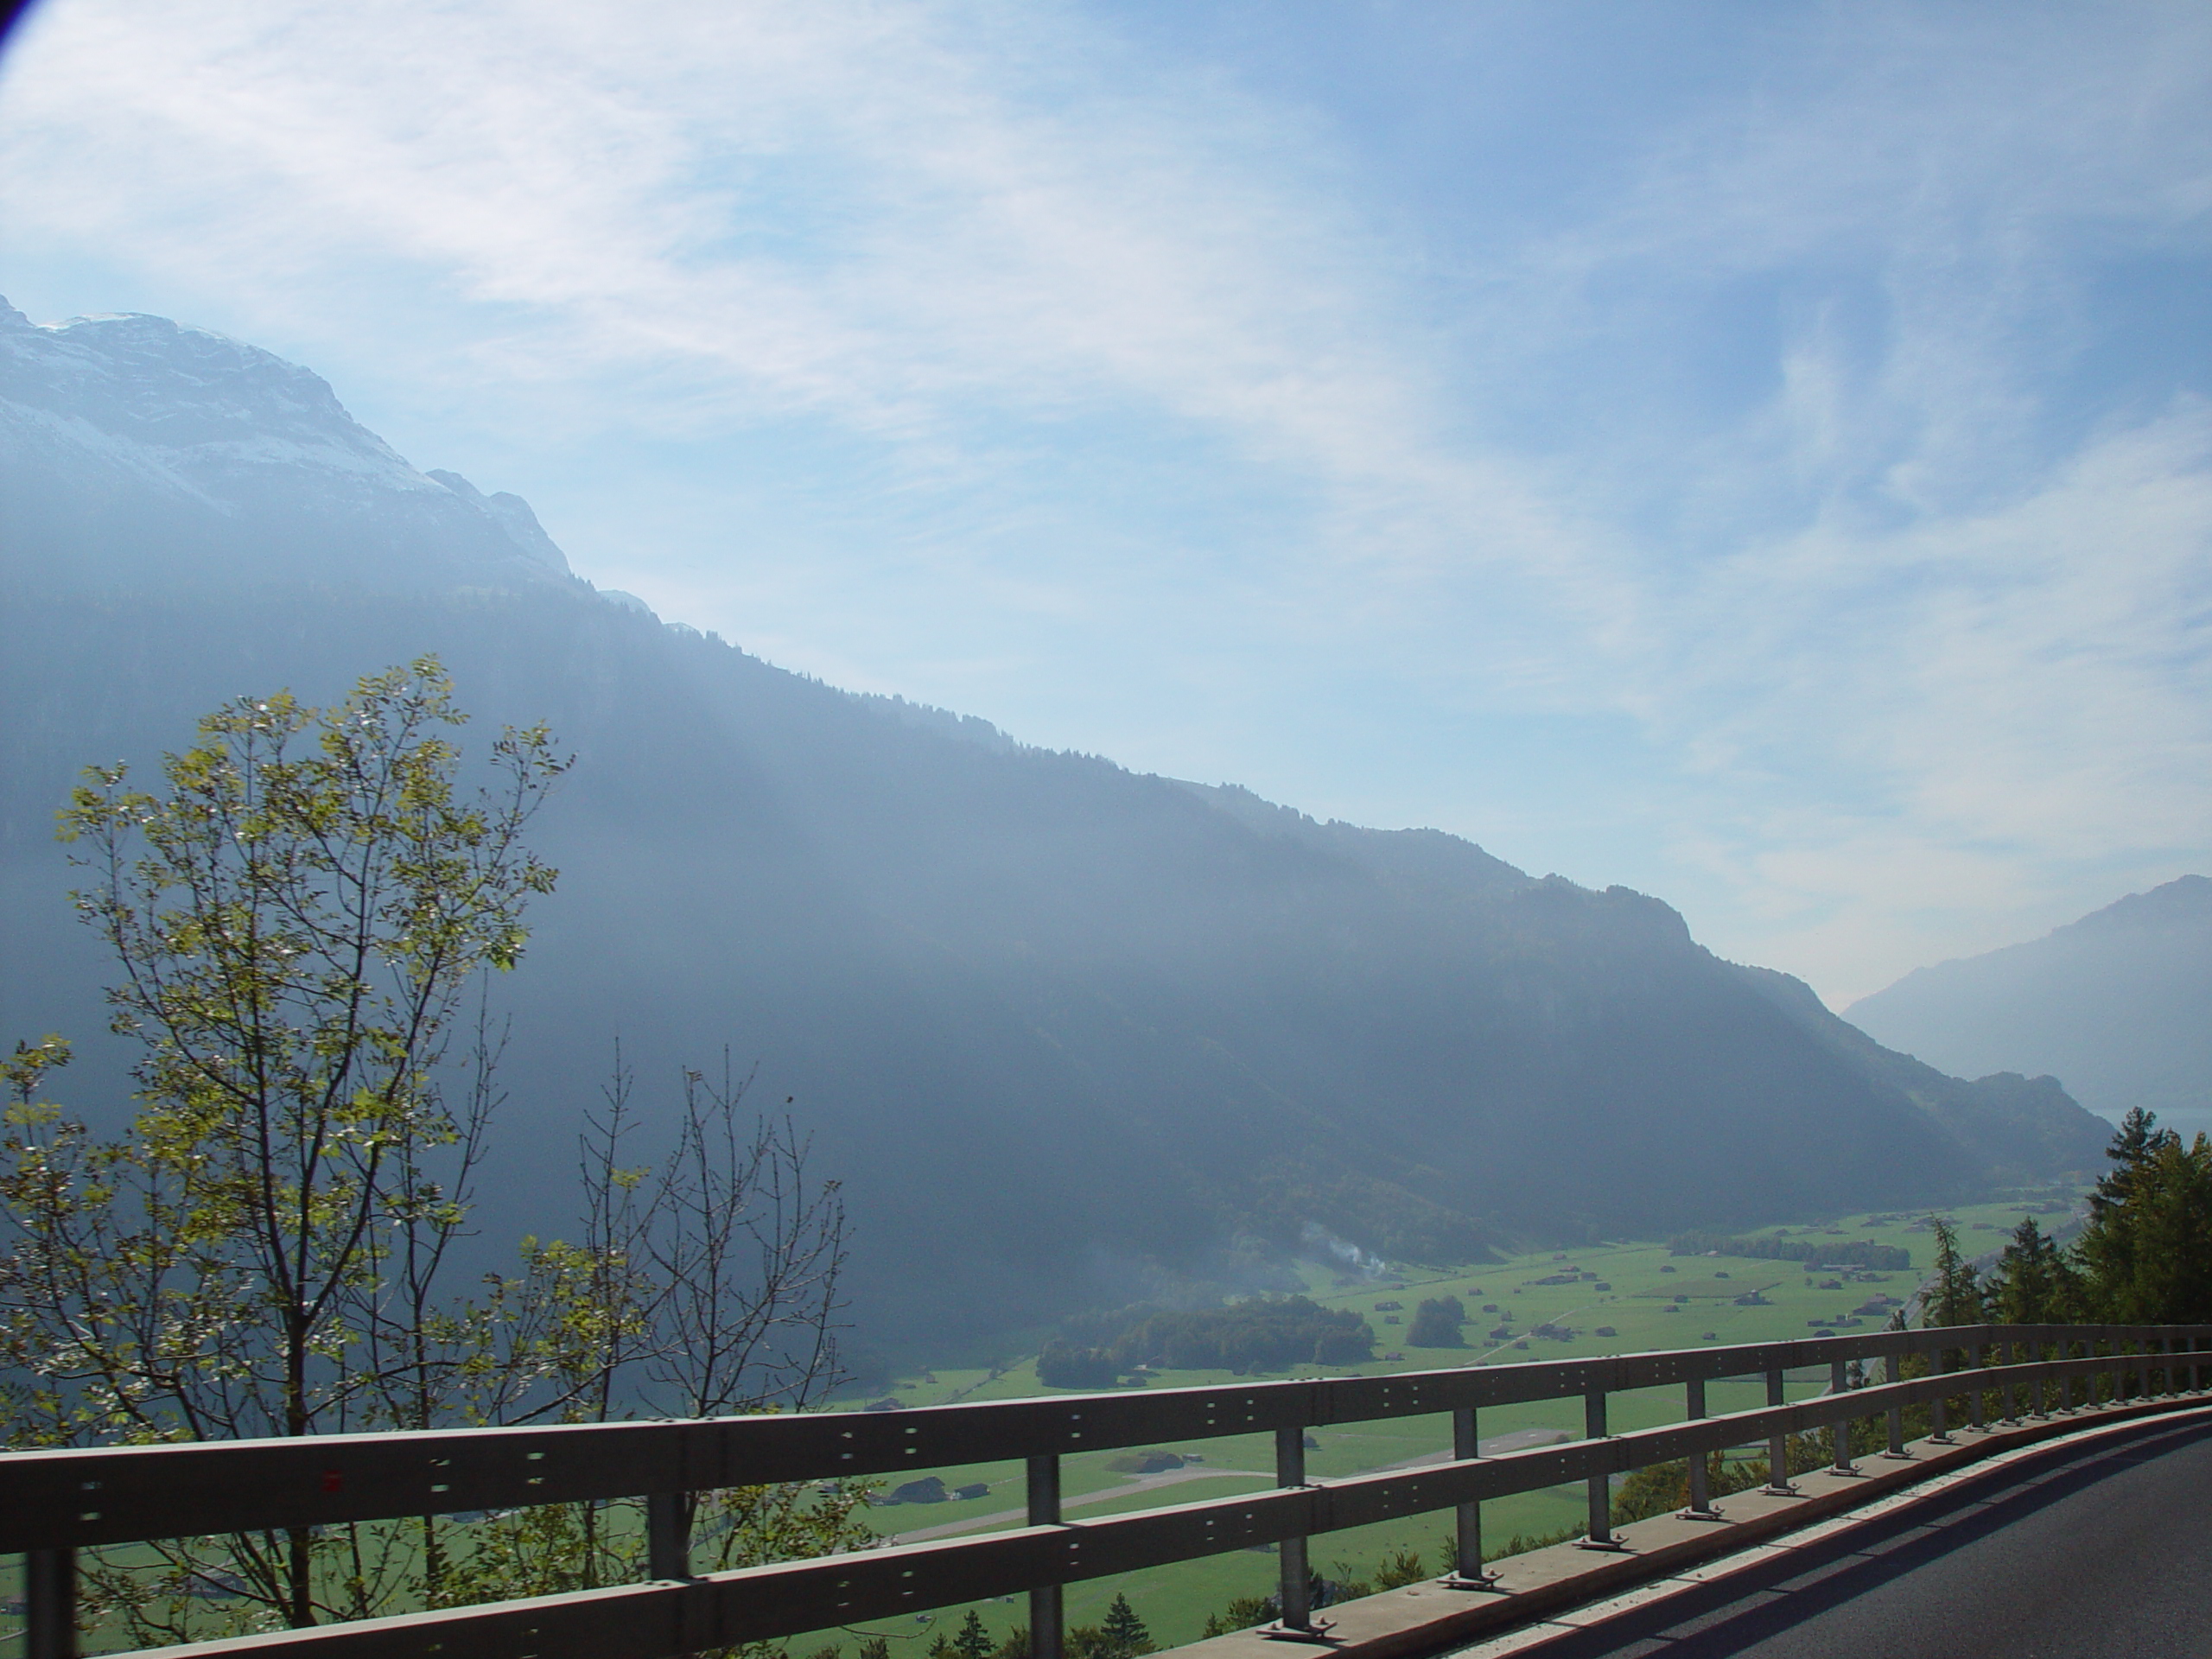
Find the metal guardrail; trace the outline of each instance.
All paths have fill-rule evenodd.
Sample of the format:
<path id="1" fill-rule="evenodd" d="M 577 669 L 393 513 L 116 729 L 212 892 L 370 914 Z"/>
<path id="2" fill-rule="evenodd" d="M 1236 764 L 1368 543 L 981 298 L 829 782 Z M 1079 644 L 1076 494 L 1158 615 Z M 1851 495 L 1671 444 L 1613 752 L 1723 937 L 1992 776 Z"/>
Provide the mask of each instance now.
<path id="1" fill-rule="evenodd" d="M 26 1556 L 29 1659 L 69 1659 L 74 1649 L 75 1552 L 104 1545 L 578 1501 L 644 1497 L 653 1582 L 145 1650 L 193 1659 L 251 1654 L 264 1659 L 662 1659 L 1010 1593 L 1029 1593 L 1033 1659 L 1059 1659 L 1063 1585 L 1256 1545 L 1280 1546 L 1281 1623 L 1310 1630 L 1308 1537 L 1445 1509 L 1457 1511 L 1457 1584 L 1484 1583 L 1479 1503 L 1516 1493 L 1586 1482 L 1589 1548 L 1611 1548 L 1610 1478 L 1649 1465 L 1689 1459 L 1691 1514 L 1708 1512 L 1704 1453 L 1765 1441 L 1777 1489 L 1786 1491 L 1789 1435 L 1885 1415 L 1891 1452 L 1901 1451 L 1904 1408 L 1928 1402 L 1941 1440 L 1950 1402 L 1964 1397 L 1976 1427 L 1993 1393 L 2004 1414 L 2074 1409 L 2078 1382 L 2088 1398 L 2200 1390 L 2212 1365 L 2212 1326 L 1978 1325 L 1357 1377 L 1050 1397 L 880 1412 L 375 1434 L 14 1452 L 0 1457 L 0 1551 Z M 729 1486 L 876 1475 L 1012 1458 L 1027 1460 L 1027 1524 L 1020 1529 L 694 1576 L 683 1530 L 684 1494 Z M 1275 1436 L 1276 1490 L 1068 1522 L 1060 1515 L 1059 1459 L 1074 1452 L 1257 1433 Z M 1451 1461 L 1325 1482 L 1305 1478 L 1304 1436 L 1313 1427 L 1448 1412 L 1453 1428 Z M 1477 1414 L 1484 1408 L 1580 1397 L 1586 1404 L 1583 1440 L 1484 1458 L 1478 1454 Z M 1685 1421 L 1616 1436 L 1607 1432 L 1607 1398 L 1615 1392 L 1683 1386 Z M 1765 1408 L 1707 1416 L 1709 1382 L 1764 1376 Z M 1829 1393 L 1785 1403 L 1787 1372 L 1827 1368 Z M 1849 1365 L 1883 1360 L 1882 1383 L 1848 1389 Z M 1935 1374 L 1900 1381 L 1899 1360 L 1928 1354 Z M 1848 1434 L 1837 1435 L 1839 1467 L 1849 1467 Z"/>

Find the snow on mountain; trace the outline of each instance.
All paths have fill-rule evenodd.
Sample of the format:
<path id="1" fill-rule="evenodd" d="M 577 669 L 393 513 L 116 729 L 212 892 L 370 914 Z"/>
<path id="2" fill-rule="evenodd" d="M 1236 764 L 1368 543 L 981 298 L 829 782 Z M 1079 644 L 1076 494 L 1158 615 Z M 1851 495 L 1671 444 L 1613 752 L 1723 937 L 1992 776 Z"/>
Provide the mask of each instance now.
<path id="1" fill-rule="evenodd" d="M 135 590 L 188 585 L 309 585 L 387 592 L 469 586 L 509 588 L 572 581 L 565 558 L 520 497 L 483 493 L 454 473 L 423 474 L 349 415 L 326 381 L 305 368 L 220 334 L 142 315 L 93 316 L 39 326 L 0 299 L 0 577 L 32 588 Z"/>

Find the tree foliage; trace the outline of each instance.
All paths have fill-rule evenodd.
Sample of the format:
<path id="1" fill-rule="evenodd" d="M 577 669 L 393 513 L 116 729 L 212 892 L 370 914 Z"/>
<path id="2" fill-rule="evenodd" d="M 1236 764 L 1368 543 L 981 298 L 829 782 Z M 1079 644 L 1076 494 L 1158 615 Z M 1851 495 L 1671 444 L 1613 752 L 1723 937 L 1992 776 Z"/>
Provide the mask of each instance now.
<path id="1" fill-rule="evenodd" d="M 2196 1323 L 2212 1319 L 2212 1143 L 2201 1135 L 2190 1145 L 2158 1126 L 2155 1115 L 2139 1107 L 2126 1114 L 2107 1150 L 2113 1166 L 2091 1192 L 2088 1224 L 2069 1247 L 2048 1236 L 2033 1217 L 2023 1218 L 1985 1280 L 1961 1257 L 1953 1230 L 1938 1220 L 1936 1270 L 1923 1294 L 1923 1324 L 1934 1325 L 1967 1325 L 1986 1319 L 2003 1323 Z"/>
<path id="2" fill-rule="evenodd" d="M 522 834 L 565 766 L 543 728 L 500 734 L 475 789 L 464 789 L 450 684 L 434 658 L 364 679 L 340 705 L 315 709 L 285 695 L 234 702 L 201 721 L 195 746 L 163 761 L 160 791 L 136 789 L 122 767 L 92 769 L 61 817 L 90 880 L 74 903 L 114 954 L 113 1030 L 137 1044 L 137 1111 L 125 1133 L 104 1139 L 45 1093 L 69 1046 L 52 1037 L 0 1063 L 10 1099 L 0 1145 L 0 1368 L 9 1445 L 136 1443 L 601 1419 L 640 1409 L 691 1415 L 806 1404 L 835 1372 L 830 1336 L 845 1226 L 835 1185 L 810 1178 L 805 1142 L 787 1121 L 745 1122 L 742 1086 L 688 1073 L 668 1154 L 633 1163 L 630 1080 L 621 1070 L 582 1140 L 583 1222 L 574 1241 L 525 1239 L 518 1264 L 465 1290 L 452 1284 L 495 1109 L 499 1034 L 484 1009 L 484 982 L 522 957 L 526 906 L 555 885 Z M 148 1644 L 634 1578 L 644 1552 L 640 1530 L 584 1503 L 467 1522 L 450 1518 L 172 1541 L 86 1560 L 85 1611 Z M 710 1495 L 697 1522 L 698 1548 L 730 1567 L 864 1541 L 861 1487 L 747 1489 Z"/>
<path id="3" fill-rule="evenodd" d="M 2152 1114 L 2132 1111 L 2108 1152 L 2116 1165 L 2093 1195 L 2091 1217 L 2074 1250 L 2093 1317 L 2123 1323 L 2196 1323 L 2212 1319 L 2212 1142 L 2201 1134 L 2187 1147 L 2170 1131 L 2157 1130 Z"/>
<path id="4" fill-rule="evenodd" d="M 1355 1312 L 1324 1308 L 1306 1296 L 1256 1297 L 1220 1307 L 1193 1309 L 1134 1308 L 1104 1320 L 1072 1321 L 1088 1334 L 1113 1331 L 1093 1346 L 1064 1341 L 1047 1345 L 1058 1375 L 1103 1375 L 1147 1364 L 1173 1368 L 1227 1370 L 1240 1375 L 1254 1370 L 1281 1370 L 1300 1363 L 1348 1363 L 1372 1358 L 1373 1328 Z"/>
<path id="5" fill-rule="evenodd" d="M 1856 1267 L 1874 1270 L 1906 1270 L 1911 1267 L 1910 1253 L 1903 1248 L 1861 1240 L 1847 1240 L 1840 1243 L 1815 1242 L 1766 1236 L 1740 1237 L 1707 1232 L 1689 1232 L 1670 1241 L 1670 1254 L 1677 1256 L 1715 1254 L 1753 1259 L 1784 1260 Z"/>
<path id="6" fill-rule="evenodd" d="M 1465 1306 L 1454 1296 L 1422 1300 L 1418 1305 L 1407 1338 L 1410 1344 L 1428 1347 L 1464 1347 L 1463 1330 L 1466 1319 Z"/>
<path id="7" fill-rule="evenodd" d="M 1101 1624 L 1101 1633 L 1117 1655 L 1135 1656 L 1153 1652 L 1154 1644 L 1147 1627 L 1128 1602 L 1125 1593 L 1117 1592 Z"/>
<path id="8" fill-rule="evenodd" d="M 1942 1217 L 1933 1217 L 1935 1251 L 1932 1275 L 1925 1295 L 1923 1324 L 1931 1326 L 1957 1326 L 1980 1323 L 1984 1316 L 1983 1294 L 1975 1268 L 1961 1253 L 1955 1230 Z"/>

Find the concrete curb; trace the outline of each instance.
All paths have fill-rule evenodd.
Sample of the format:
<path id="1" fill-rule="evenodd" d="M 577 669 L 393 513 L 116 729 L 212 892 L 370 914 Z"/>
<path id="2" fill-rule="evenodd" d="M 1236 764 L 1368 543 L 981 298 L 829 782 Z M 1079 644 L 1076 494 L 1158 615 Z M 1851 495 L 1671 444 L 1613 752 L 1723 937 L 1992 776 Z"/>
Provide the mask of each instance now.
<path id="1" fill-rule="evenodd" d="M 1598 1553 L 1572 1543 L 1530 1552 L 1495 1563 L 1497 1583 L 1481 1591 L 1430 1581 L 1331 1606 L 1321 1614 L 1328 1627 L 1313 1636 L 1243 1630 L 1173 1649 L 1173 1659 L 1401 1659 L 1452 1651 L 1457 1659 L 1503 1659 L 1685 1592 L 1928 1497 L 2029 1452 L 2097 1435 L 2154 1417 L 2212 1410 L 2205 1394 L 2186 1394 L 2024 1421 L 2017 1426 L 1955 1429 L 1949 1443 L 1914 1440 L 1900 1461 L 1876 1453 L 1859 1459 L 1860 1474 L 1845 1477 L 1823 1471 L 1794 1477 L 1795 1497 L 1744 1491 L 1719 1501 L 1720 1520 L 1660 1517 L 1615 1529 L 1621 1549 Z"/>

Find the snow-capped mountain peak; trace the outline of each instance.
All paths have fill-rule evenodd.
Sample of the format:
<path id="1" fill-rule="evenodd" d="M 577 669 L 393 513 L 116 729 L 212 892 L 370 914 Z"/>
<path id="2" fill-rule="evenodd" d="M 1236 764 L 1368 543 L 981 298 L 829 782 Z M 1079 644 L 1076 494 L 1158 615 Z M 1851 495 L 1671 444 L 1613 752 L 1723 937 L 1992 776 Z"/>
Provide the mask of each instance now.
<path id="1" fill-rule="evenodd" d="M 307 368 L 221 334 L 145 315 L 96 315 L 40 326 L 0 299 L 0 574 L 35 588 L 166 588 L 186 583 L 306 584 L 390 591 L 461 586 L 518 588 L 572 580 L 565 557 L 519 496 L 481 493 L 455 474 L 425 474 L 350 416 L 327 382 Z"/>

